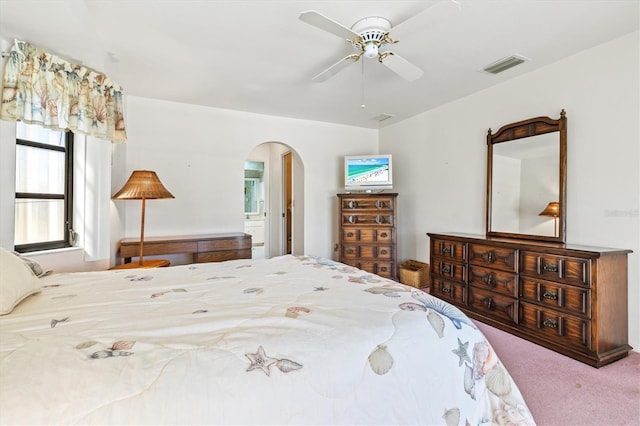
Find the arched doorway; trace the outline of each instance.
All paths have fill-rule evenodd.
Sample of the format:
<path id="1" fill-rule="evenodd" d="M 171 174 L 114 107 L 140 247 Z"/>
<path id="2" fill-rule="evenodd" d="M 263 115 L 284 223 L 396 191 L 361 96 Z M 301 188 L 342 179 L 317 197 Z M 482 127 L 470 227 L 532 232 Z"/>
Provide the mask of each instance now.
<path id="1" fill-rule="evenodd" d="M 245 219 L 245 231 L 253 236 L 253 258 L 272 257 L 284 254 L 304 254 L 304 172 L 301 158 L 293 148 L 280 142 L 265 142 L 255 147 L 248 155 L 245 162 Z"/>

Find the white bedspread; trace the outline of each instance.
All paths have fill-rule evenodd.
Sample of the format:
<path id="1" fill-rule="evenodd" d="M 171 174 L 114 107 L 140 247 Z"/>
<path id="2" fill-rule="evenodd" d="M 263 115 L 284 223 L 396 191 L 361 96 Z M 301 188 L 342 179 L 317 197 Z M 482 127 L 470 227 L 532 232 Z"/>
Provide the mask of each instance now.
<path id="1" fill-rule="evenodd" d="M 444 424 L 535 424 L 519 390 L 480 331 L 458 309 L 421 291 L 336 262 L 308 257 L 285 256 L 276 258 L 189 265 L 155 269 L 56 274 L 41 279 L 44 290 L 21 303 L 11 314 L 0 318 L 0 423 L 5 424 Z"/>

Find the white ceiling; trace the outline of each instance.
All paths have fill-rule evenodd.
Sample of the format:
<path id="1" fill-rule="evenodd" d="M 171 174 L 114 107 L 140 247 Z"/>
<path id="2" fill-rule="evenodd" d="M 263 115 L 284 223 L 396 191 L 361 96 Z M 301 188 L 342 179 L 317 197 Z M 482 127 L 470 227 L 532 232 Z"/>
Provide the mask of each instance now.
<path id="1" fill-rule="evenodd" d="M 403 0 L 381 1 L 342 0 L 338 1 L 266 0 L 0 0 L 0 36 L 9 40 L 18 38 L 70 60 L 103 72 L 123 87 L 130 95 L 265 114 L 375 128 L 409 117 L 515 77 L 591 47 L 639 29 L 639 0 Z M 311 78 L 354 50 L 346 41 L 299 20 L 299 13 L 308 10 L 315 10 L 348 27 L 365 16 L 383 16 L 392 22 L 391 37 L 400 41 L 392 48 L 398 54 L 424 70 L 423 76 L 415 82 L 407 82 L 373 59 L 361 59 L 325 82 L 313 83 Z M 498 75 L 491 75 L 481 71 L 486 65 L 513 54 L 525 56 L 531 60 Z M 382 113 L 395 116 L 381 123 L 373 118 Z"/>

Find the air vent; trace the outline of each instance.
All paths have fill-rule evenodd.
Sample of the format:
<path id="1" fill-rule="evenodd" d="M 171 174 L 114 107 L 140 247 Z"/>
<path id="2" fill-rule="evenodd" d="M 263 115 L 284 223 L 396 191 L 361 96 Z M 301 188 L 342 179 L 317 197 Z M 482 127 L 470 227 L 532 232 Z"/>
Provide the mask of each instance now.
<path id="1" fill-rule="evenodd" d="M 516 55 L 511 56 L 507 57 L 500 60 L 483 68 L 483 71 L 493 74 L 497 74 L 507 70 L 520 64 L 521 64 L 529 59 L 522 56 Z"/>
<path id="2" fill-rule="evenodd" d="M 376 116 L 373 119 L 379 122 L 381 122 L 390 118 L 394 117 L 394 115 L 383 113 Z"/>

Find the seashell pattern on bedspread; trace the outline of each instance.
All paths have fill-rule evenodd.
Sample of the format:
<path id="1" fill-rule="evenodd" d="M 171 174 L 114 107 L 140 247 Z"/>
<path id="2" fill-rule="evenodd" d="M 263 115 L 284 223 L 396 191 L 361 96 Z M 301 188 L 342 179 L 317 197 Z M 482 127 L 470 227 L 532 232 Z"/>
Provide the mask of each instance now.
<path id="1" fill-rule="evenodd" d="M 0 318 L 0 424 L 325 424 L 530 425 L 536 424 L 517 386 L 487 340 L 470 319 L 453 306 L 419 290 L 328 259 L 288 255 L 270 259 L 240 260 L 141 270 L 122 270 L 53 274 L 41 279 L 43 290 L 22 302 L 12 313 Z"/>

